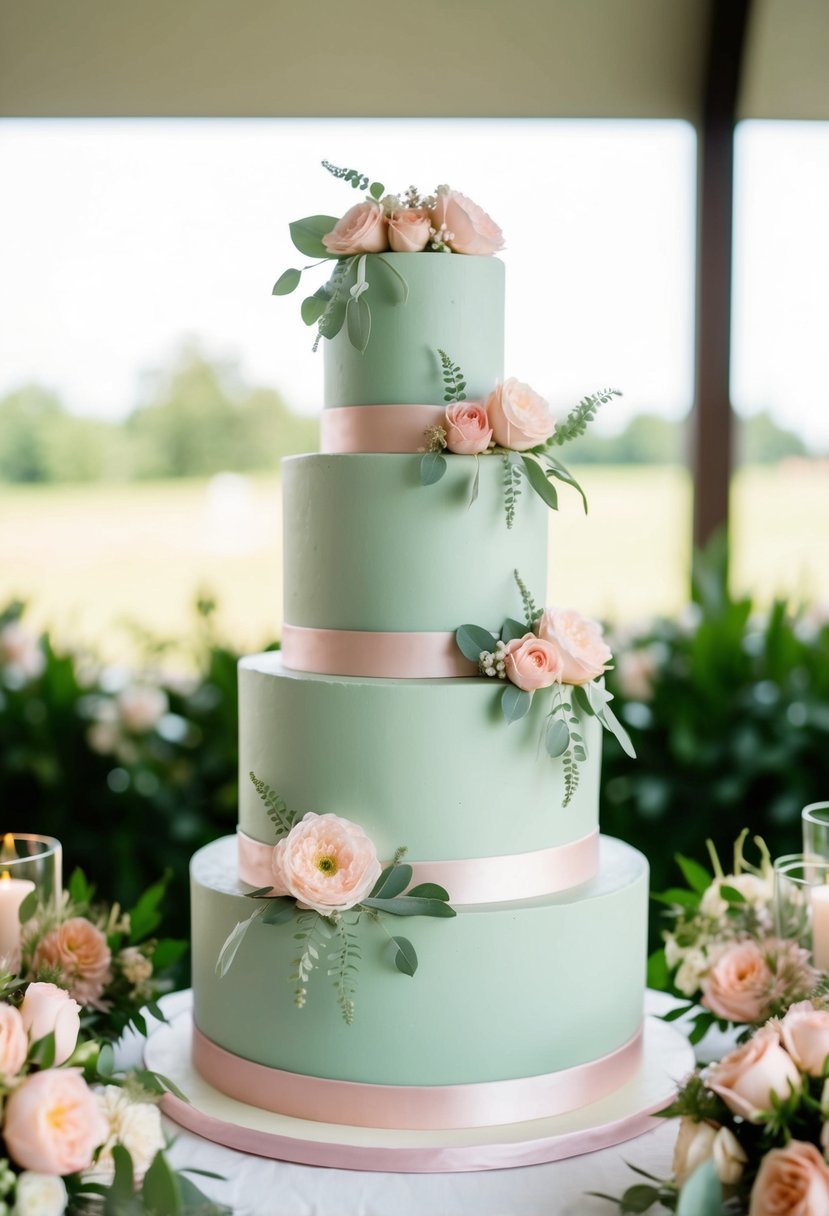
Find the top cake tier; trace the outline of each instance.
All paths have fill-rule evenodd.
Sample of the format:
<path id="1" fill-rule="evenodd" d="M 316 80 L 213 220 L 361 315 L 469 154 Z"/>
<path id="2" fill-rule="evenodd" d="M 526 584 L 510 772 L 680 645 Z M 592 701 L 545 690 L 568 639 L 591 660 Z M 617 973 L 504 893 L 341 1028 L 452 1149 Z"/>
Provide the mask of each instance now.
<path id="1" fill-rule="evenodd" d="M 486 396 L 504 374 L 504 264 L 495 257 L 433 253 L 387 253 L 366 257 L 367 300 L 371 313 L 371 333 L 365 353 L 360 353 L 350 342 L 344 326 L 334 339 L 325 340 L 325 408 L 386 403 L 443 405 L 445 391 L 437 351 L 442 348 L 463 371 L 467 382 L 466 397 L 473 399 Z M 348 287 L 356 283 L 356 267 L 352 267 Z"/>

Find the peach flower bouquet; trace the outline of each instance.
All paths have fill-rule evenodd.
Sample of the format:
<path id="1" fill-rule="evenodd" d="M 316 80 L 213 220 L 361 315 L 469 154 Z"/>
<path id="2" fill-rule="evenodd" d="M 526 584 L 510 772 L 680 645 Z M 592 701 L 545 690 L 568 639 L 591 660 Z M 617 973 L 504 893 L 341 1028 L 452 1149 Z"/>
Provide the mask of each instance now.
<path id="1" fill-rule="evenodd" d="M 829 1011 L 821 1001 L 804 1001 L 793 1004 L 781 1019 L 770 1019 L 743 1044 L 715 1064 L 694 1073 L 683 1085 L 676 1100 L 660 1116 L 680 1118 L 671 1179 L 664 1182 L 649 1175 L 616 1201 L 622 1210 L 642 1212 L 665 1207 L 690 1216 L 720 1216 L 725 1212 L 755 1216 L 829 1216 Z"/>
<path id="2" fill-rule="evenodd" d="M 324 168 L 364 196 L 341 217 L 325 215 L 309 216 L 290 224 L 290 237 L 298 252 L 315 260 L 303 269 L 293 267 L 283 272 L 272 289 L 275 296 L 289 295 L 298 288 L 304 271 L 329 260 L 335 263 L 329 282 L 302 301 L 301 316 L 306 325 L 317 325 L 318 333 L 314 349 L 322 338 L 332 339 L 345 326 L 350 343 L 363 353 L 368 343 L 371 325 L 370 305 L 365 297 L 369 284 L 366 275 L 366 257 L 374 254 L 398 281 L 404 302 L 408 294 L 407 284 L 397 268 L 382 256 L 387 253 L 435 253 L 490 257 L 504 247 L 503 231 L 480 205 L 461 192 L 441 184 L 430 194 L 423 194 L 412 185 L 403 194 L 387 192 L 384 185 L 357 171 L 322 162 Z"/>

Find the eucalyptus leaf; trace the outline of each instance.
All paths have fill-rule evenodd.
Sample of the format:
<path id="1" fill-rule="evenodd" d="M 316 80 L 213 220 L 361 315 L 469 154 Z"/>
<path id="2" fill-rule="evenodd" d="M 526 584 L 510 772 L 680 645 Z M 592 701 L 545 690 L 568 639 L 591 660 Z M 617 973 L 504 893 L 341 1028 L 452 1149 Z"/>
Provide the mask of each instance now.
<path id="1" fill-rule="evenodd" d="M 426 916 L 442 918 L 450 918 L 455 916 L 457 912 L 441 899 L 411 897 L 407 895 L 403 895 L 392 898 L 384 898 L 368 897 L 362 901 L 363 906 L 372 908 L 397 916 Z"/>
<path id="2" fill-rule="evenodd" d="M 530 630 L 527 624 L 518 621 L 512 618 L 507 618 L 505 621 L 501 631 L 501 640 L 507 643 L 510 641 L 523 638 Z"/>
<path id="3" fill-rule="evenodd" d="M 645 1184 L 635 1184 L 627 1189 L 621 1197 L 620 1204 L 622 1212 L 633 1214 L 645 1213 L 653 1206 L 659 1202 L 660 1192 L 658 1188 Z"/>
<path id="4" fill-rule="evenodd" d="M 315 324 L 324 313 L 329 303 L 330 297 L 322 288 L 303 300 L 300 309 L 301 318 L 307 326 Z"/>
<path id="5" fill-rule="evenodd" d="M 377 260 L 387 267 L 399 281 L 403 290 L 403 296 L 402 303 L 405 304 L 408 302 L 409 291 L 408 282 L 398 270 L 386 258 L 381 255 L 377 255 Z"/>
<path id="6" fill-rule="evenodd" d="M 573 686 L 574 704 L 586 714 L 590 716 L 595 716 L 595 711 L 592 705 L 585 686 Z"/>
<path id="7" fill-rule="evenodd" d="M 336 217 L 317 215 L 308 217 L 292 222 L 289 226 L 290 235 L 293 243 L 297 249 L 305 255 L 314 258 L 332 258 L 331 252 L 322 244 L 321 238 L 332 230 L 338 221 Z"/>
<path id="8" fill-rule="evenodd" d="M 550 483 L 538 462 L 531 456 L 522 456 L 522 462 L 529 482 L 533 489 L 551 509 L 558 510 L 558 497 L 554 487 Z"/>
<path id="9" fill-rule="evenodd" d="M 176 1084 L 166 1075 L 145 1069 L 131 1070 L 131 1075 L 143 1088 L 160 1095 L 169 1092 L 185 1104 L 190 1105 L 190 1100 Z"/>
<path id="10" fill-rule="evenodd" d="M 446 889 L 437 884 L 428 882 L 419 884 L 411 888 L 406 894 L 411 897 L 418 897 L 448 901 L 450 897 Z"/>
<path id="11" fill-rule="evenodd" d="M 420 464 L 420 479 L 422 485 L 431 485 L 439 481 L 445 474 L 447 467 L 446 457 L 439 453 L 426 452 L 422 457 Z"/>
<path id="12" fill-rule="evenodd" d="M 101 1045 L 96 1064 L 97 1072 L 100 1076 L 109 1077 L 115 1072 L 115 1056 L 113 1048 L 111 1044 L 106 1042 Z"/>
<path id="13" fill-rule="evenodd" d="M 364 353 L 369 341 L 371 329 L 371 314 L 369 304 L 361 294 L 358 298 L 349 298 L 346 307 L 346 321 L 348 337 L 351 344 L 360 354 Z"/>
<path id="14" fill-rule="evenodd" d="M 371 183 L 369 190 L 371 197 L 378 201 L 382 198 L 385 191 L 385 187 L 383 183 L 376 181 Z"/>
<path id="15" fill-rule="evenodd" d="M 675 854 L 674 858 L 683 875 L 691 888 L 700 895 L 704 893 L 713 881 L 713 876 L 699 863 L 681 854 Z"/>
<path id="16" fill-rule="evenodd" d="M 418 964 L 417 954 L 413 945 L 409 940 L 401 936 L 393 936 L 390 941 L 393 951 L 393 960 L 397 969 L 404 974 L 411 976 L 415 974 Z"/>
<path id="17" fill-rule="evenodd" d="M 532 693 L 519 689 L 516 685 L 509 684 L 504 690 L 501 700 L 502 711 L 507 722 L 511 723 L 519 720 L 525 716 L 529 711 L 532 699 Z"/>
<path id="18" fill-rule="evenodd" d="M 301 279 L 301 270 L 294 268 L 288 268 L 278 279 L 273 288 L 272 294 L 278 296 L 282 296 L 290 294 L 298 287 Z"/>
<path id="19" fill-rule="evenodd" d="M 326 339 L 332 339 L 339 333 L 346 319 L 346 302 L 342 300 L 334 300 L 321 316 L 319 322 L 319 334 Z"/>
<path id="20" fill-rule="evenodd" d="M 548 721 L 547 727 L 545 731 L 545 749 L 550 757 L 557 758 L 565 753 L 570 743 L 570 731 L 567 723 L 560 719 L 553 719 Z"/>
<path id="21" fill-rule="evenodd" d="M 722 1187 L 718 1177 L 713 1159 L 709 1158 L 692 1173 L 681 1189 L 675 1216 L 721 1216 L 723 1200 Z"/>
<path id="22" fill-rule="evenodd" d="M 261 899 L 269 897 L 273 889 L 272 885 L 265 887 L 261 887 L 245 893 L 247 899 Z"/>
<path id="23" fill-rule="evenodd" d="M 392 898 L 402 893 L 411 881 L 413 873 L 412 867 L 404 862 L 396 865 L 390 865 L 383 870 L 375 886 L 370 893 L 370 897 L 377 898 Z"/>
<path id="24" fill-rule="evenodd" d="M 151 1212 L 163 1213 L 167 1216 L 179 1216 L 182 1211 L 182 1199 L 178 1181 L 163 1152 L 159 1151 L 155 1156 L 144 1178 L 141 1194 L 145 1210 Z"/>
<path id="25" fill-rule="evenodd" d="M 636 753 L 629 735 L 607 703 L 601 712 L 597 715 L 604 726 L 612 733 L 628 756 L 635 759 Z"/>
<path id="26" fill-rule="evenodd" d="M 545 454 L 543 458 L 550 471 L 550 475 L 554 477 L 558 480 L 570 486 L 578 492 L 582 500 L 585 514 L 588 514 L 588 506 L 586 496 L 582 488 L 566 467 L 549 455 Z"/>
<path id="27" fill-rule="evenodd" d="M 594 714 L 599 715 L 614 697 L 601 685 L 595 681 L 590 681 L 586 684 L 579 686 L 586 697 L 590 708 Z"/>
<path id="28" fill-rule="evenodd" d="M 216 974 L 220 977 L 224 977 L 230 968 L 249 928 L 265 911 L 265 903 L 261 901 L 259 905 L 247 920 L 237 923 L 225 941 L 219 953 L 215 967 Z"/>
<path id="29" fill-rule="evenodd" d="M 496 645 L 496 638 L 484 628 L 473 624 L 465 624 L 457 629 L 455 635 L 456 642 L 463 655 L 471 662 L 477 663 L 482 652 L 492 653 Z"/>
<path id="30" fill-rule="evenodd" d="M 292 899 L 285 897 L 278 897 L 266 901 L 262 919 L 263 924 L 276 925 L 288 923 L 294 918 L 296 907 L 295 903 Z"/>

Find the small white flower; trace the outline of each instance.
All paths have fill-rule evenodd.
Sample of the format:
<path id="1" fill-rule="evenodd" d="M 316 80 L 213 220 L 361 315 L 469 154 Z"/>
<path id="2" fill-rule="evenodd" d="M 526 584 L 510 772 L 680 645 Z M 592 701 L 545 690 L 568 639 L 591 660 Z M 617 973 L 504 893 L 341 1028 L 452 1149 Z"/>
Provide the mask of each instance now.
<path id="1" fill-rule="evenodd" d="M 13 1209 L 13 1216 L 60 1216 L 65 1211 L 67 1202 L 67 1191 L 61 1176 L 26 1171 L 21 1174 L 17 1181 L 15 1205 Z"/>
<path id="2" fill-rule="evenodd" d="M 704 951 L 698 948 L 691 948 L 686 953 L 681 965 L 676 974 L 674 982 L 677 989 L 685 996 L 692 997 L 700 990 L 703 980 L 707 974 L 710 964 Z"/>
<path id="3" fill-rule="evenodd" d="M 746 1153 L 733 1133 L 727 1127 L 723 1126 L 718 1129 L 712 1145 L 712 1155 L 716 1172 L 720 1182 L 727 1186 L 733 1186 L 739 1182 L 748 1159 Z"/>
<path id="4" fill-rule="evenodd" d="M 136 987 L 146 982 L 151 978 L 153 971 L 152 961 L 148 958 L 136 947 L 126 947 L 120 951 L 118 958 L 122 971 L 127 982 Z"/>
<path id="5" fill-rule="evenodd" d="M 684 957 L 686 952 L 686 948 L 680 946 L 673 935 L 666 933 L 664 948 L 667 965 L 672 970 L 680 964 Z"/>
<path id="6" fill-rule="evenodd" d="M 703 894 L 700 904 L 700 911 L 705 915 L 717 918 L 723 917 L 730 905 L 719 892 L 722 886 L 731 887 L 740 893 L 749 905 L 756 909 L 767 908 L 771 902 L 773 893 L 771 879 L 761 878 L 749 873 L 727 875 L 721 879 L 715 879 Z"/>
<path id="7" fill-rule="evenodd" d="M 109 1134 L 92 1169 L 83 1175 L 88 1180 L 108 1182 L 114 1177 L 113 1147 L 120 1144 L 128 1151 L 132 1159 L 136 1179 L 142 1179 L 157 1153 L 165 1147 L 159 1108 L 151 1103 L 132 1100 L 119 1086 L 106 1086 L 97 1096 L 102 1111 L 109 1124 Z"/>

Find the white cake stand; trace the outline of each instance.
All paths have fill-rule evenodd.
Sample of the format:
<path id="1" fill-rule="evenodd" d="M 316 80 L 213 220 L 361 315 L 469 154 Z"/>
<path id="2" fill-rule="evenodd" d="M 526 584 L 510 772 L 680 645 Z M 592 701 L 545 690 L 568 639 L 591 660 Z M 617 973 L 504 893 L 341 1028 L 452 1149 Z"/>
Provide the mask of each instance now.
<path id="1" fill-rule="evenodd" d="M 643 1061 L 637 1074 L 626 1085 L 599 1102 L 557 1117 L 483 1128 L 430 1131 L 400 1131 L 318 1123 L 274 1114 L 229 1098 L 206 1083 L 193 1068 L 190 1057 L 192 1017 L 190 1003 L 167 1023 L 152 1030 L 145 1049 L 145 1065 L 171 1079 L 189 1099 L 189 1104 L 169 1093 L 162 1098 L 162 1109 L 171 1120 L 207 1139 L 242 1152 L 293 1163 L 351 1170 L 414 1173 L 468 1172 L 511 1168 L 561 1160 L 631 1140 L 654 1126 L 653 1114 L 671 1102 L 680 1082 L 694 1066 L 693 1051 L 682 1033 L 651 1015 L 645 1020 Z"/>

